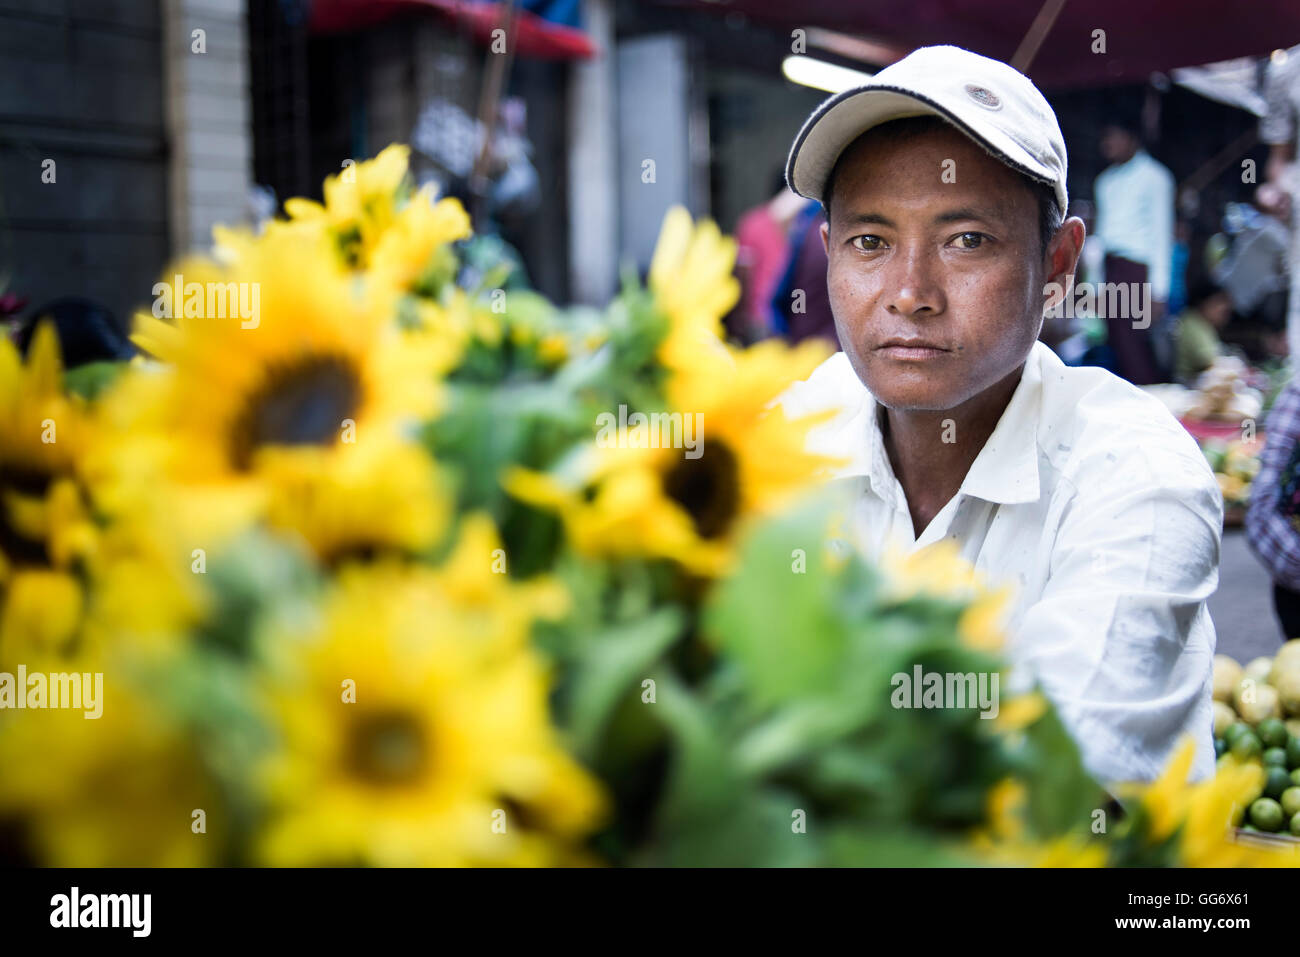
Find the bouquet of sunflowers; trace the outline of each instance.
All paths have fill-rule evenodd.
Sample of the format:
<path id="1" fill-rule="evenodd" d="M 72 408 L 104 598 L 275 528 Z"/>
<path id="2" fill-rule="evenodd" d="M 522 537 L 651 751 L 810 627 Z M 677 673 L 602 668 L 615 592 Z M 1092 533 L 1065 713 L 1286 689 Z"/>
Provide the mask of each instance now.
<path id="1" fill-rule="evenodd" d="M 559 309 L 492 268 L 467 270 L 457 249 L 471 228 L 460 204 L 410 187 L 406 149 L 396 146 L 324 183 L 324 204 L 294 199 L 261 234 L 217 229 L 212 254 L 175 263 L 134 325 L 141 359 L 64 374 L 52 328 L 39 329 L 26 361 L 0 343 L 0 859 L 54 865 L 656 865 L 1294 863 L 1294 855 L 1232 844 L 1228 826 L 1257 783 L 1253 767 L 1226 767 L 1214 781 L 1189 787 L 1184 750 L 1161 782 L 1125 796 L 1126 817 L 1107 823 L 1107 795 L 1089 779 L 1052 708 L 1035 693 L 986 710 L 898 706 L 898 675 L 1002 673 L 1001 595 L 941 547 L 873 566 L 835 544 L 838 503 L 817 488 L 831 463 L 804 452 L 809 420 L 790 420 L 772 401 L 825 357 L 819 346 L 732 348 L 721 339 L 721 319 L 737 298 L 733 243 L 678 209 L 668 214 L 646 284 L 629 277 L 605 310 Z"/>

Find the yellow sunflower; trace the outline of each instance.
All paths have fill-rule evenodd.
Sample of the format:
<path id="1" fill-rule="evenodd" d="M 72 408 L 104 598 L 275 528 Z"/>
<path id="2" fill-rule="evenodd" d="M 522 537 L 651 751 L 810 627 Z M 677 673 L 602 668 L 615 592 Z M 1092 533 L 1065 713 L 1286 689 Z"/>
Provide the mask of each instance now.
<path id="1" fill-rule="evenodd" d="M 323 186 L 324 204 L 302 198 L 287 199 L 283 205 L 289 220 L 269 224 L 268 234 L 286 232 L 295 236 L 325 234 L 339 260 L 349 266 L 364 268 L 381 237 L 397 217 L 408 170 L 410 148 L 404 145 L 391 144 L 372 159 L 358 163 L 351 161 L 338 173 L 326 179 Z"/>
<path id="2" fill-rule="evenodd" d="M 891 594 L 904 599 L 920 594 L 938 598 L 968 603 L 959 620 L 958 629 L 962 643 L 975 650 L 998 653 L 1005 644 L 1005 624 L 1012 597 L 1011 586 L 993 587 L 970 563 L 963 559 L 955 542 L 944 540 L 909 553 L 893 548 L 888 550 L 881 563 Z"/>
<path id="3" fill-rule="evenodd" d="M 0 662 L 59 652 L 71 641 L 83 611 L 82 589 L 73 567 L 91 546 L 95 534 L 87 516 L 78 474 L 88 435 L 85 403 L 64 391 L 58 339 L 52 324 L 42 323 L 35 332 L 25 366 L 11 342 L 0 339 Z"/>
<path id="4" fill-rule="evenodd" d="M 182 265 L 185 306 L 170 323 L 146 314 L 137 315 L 135 342 L 168 365 L 165 371 L 136 370 L 138 401 L 126 400 L 114 441 L 134 455 L 158 459 L 172 477 L 197 483 L 238 483 L 255 473 L 261 452 L 277 449 L 334 449 L 396 434 L 436 410 L 439 374 L 452 359 L 445 345 L 428 333 L 399 330 L 392 321 L 393 294 L 336 272 L 327 265 L 317 245 L 281 235 L 250 242 L 227 269 L 200 259 Z M 196 304 L 199 293 L 229 283 L 257 307 L 255 316 L 211 314 L 212 296 Z"/>
<path id="5" fill-rule="evenodd" d="M 415 555 L 436 546 L 445 528 L 450 505 L 431 458 L 417 445 L 380 439 L 336 449 L 268 450 L 261 469 L 268 485 L 267 522 L 273 529 L 299 535 L 318 559 L 330 566 L 351 558 L 371 558 L 388 554 Z"/>
<path id="6" fill-rule="evenodd" d="M 649 556 L 674 560 L 693 573 L 714 577 L 729 567 L 737 534 L 747 519 L 773 511 L 823 477 L 830 461 L 805 451 L 805 437 L 814 419 L 789 420 L 772 402 L 791 382 L 804 376 L 825 357 L 825 347 L 810 342 L 792 349 L 773 340 L 743 351 L 725 350 L 721 361 L 702 361 L 698 354 L 671 376 L 667 389 L 671 412 L 614 445 L 591 449 L 584 465 L 563 476 L 513 469 L 502 478 L 508 491 L 521 501 L 558 511 L 577 550 L 588 554 Z"/>
<path id="7" fill-rule="evenodd" d="M 431 265 L 439 251 L 453 242 L 467 238 L 472 230 L 469 216 L 458 200 L 451 197 L 435 202 L 431 188 L 425 187 L 416 193 L 394 218 L 389 228 L 376 238 L 373 252 L 369 258 L 369 266 L 377 277 L 403 290 L 412 290 Z"/>
<path id="8" fill-rule="evenodd" d="M 0 716 L 0 780 L 0 825 L 14 837 L 21 863 L 61 867 L 157 867 L 198 866 L 216 863 L 227 826 L 214 782 L 197 760 L 193 744 L 167 716 L 140 699 L 120 677 L 95 659 L 79 658 L 66 664 L 67 671 L 104 672 L 102 716 L 96 719 L 85 718 L 83 710 L 67 709 L 11 711 Z"/>
<path id="9" fill-rule="evenodd" d="M 719 350 L 722 334 L 722 319 L 739 300 L 740 286 L 733 273 L 737 247 L 735 240 L 724 236 L 712 221 L 704 221 L 696 225 L 683 207 L 673 206 L 666 214 L 651 262 L 648 284 L 657 308 L 669 319 L 669 329 L 660 347 L 659 358 L 671 369 L 697 361 L 700 353 L 714 353 Z"/>
<path id="10" fill-rule="evenodd" d="M 281 742 L 261 771 L 272 816 L 259 845 L 259 859 L 273 865 L 364 863 L 383 865 L 545 865 L 585 861 L 578 842 L 598 824 L 605 804 L 599 786 L 563 751 L 549 722 L 547 671 L 526 642 L 510 647 L 474 626 L 492 609 L 465 606 L 466 570 L 453 571 L 450 582 L 440 581 L 437 572 L 384 565 L 345 568 L 316 625 L 305 635 L 279 635 L 275 649 L 288 661 L 267 692 Z"/>

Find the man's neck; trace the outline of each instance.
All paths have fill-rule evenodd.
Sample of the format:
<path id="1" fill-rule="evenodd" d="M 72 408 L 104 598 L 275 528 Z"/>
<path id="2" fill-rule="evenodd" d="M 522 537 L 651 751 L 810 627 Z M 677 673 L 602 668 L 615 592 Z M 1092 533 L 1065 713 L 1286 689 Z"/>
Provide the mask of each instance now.
<path id="1" fill-rule="evenodd" d="M 913 524 L 914 535 L 918 538 L 933 518 L 958 491 L 970 468 L 995 428 L 1019 383 L 1023 369 L 1023 364 L 1004 379 L 958 406 L 946 410 L 928 411 L 884 409 L 882 431 L 889 460 L 906 496 Z"/>
<path id="2" fill-rule="evenodd" d="M 1141 147 L 1135 149 L 1126 156 L 1119 159 L 1114 165 L 1118 167 L 1126 165 L 1132 162 L 1142 151 Z"/>

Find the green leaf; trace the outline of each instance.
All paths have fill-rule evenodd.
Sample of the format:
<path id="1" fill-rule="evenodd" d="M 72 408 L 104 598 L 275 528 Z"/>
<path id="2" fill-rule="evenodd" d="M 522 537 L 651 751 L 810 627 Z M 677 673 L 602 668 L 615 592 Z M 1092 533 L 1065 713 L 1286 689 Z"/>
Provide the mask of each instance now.
<path id="1" fill-rule="evenodd" d="M 1104 806 L 1108 798 L 1084 768 L 1077 746 L 1052 707 L 1020 736 L 1014 738 L 1010 747 L 1011 755 L 1028 792 L 1026 815 L 1031 829 L 1040 836 L 1052 836 L 1089 827 L 1094 809 Z"/>
<path id="2" fill-rule="evenodd" d="M 103 361 L 87 363 L 67 371 L 64 376 L 64 385 L 67 390 L 88 400 L 93 400 L 113 383 L 126 367 L 124 362 Z"/>
<path id="3" fill-rule="evenodd" d="M 823 544 L 830 510 L 826 504 L 808 505 L 757 526 L 743 545 L 736 573 L 715 588 L 703 618 L 705 632 L 723 651 L 734 658 L 745 673 L 754 699 L 761 708 L 794 698 L 825 693 L 837 684 L 837 675 L 844 662 L 850 638 L 848 624 L 837 612 L 838 577 L 827 567 Z"/>
<path id="4" fill-rule="evenodd" d="M 592 758 L 600 745 L 610 713 L 621 697 L 630 693 L 640 694 L 639 683 L 647 677 L 649 668 L 668 648 L 680 634 L 684 617 L 672 606 L 662 608 L 650 616 L 628 624 L 614 626 L 594 636 L 579 660 L 575 662 L 568 711 L 568 724 L 574 748 L 581 757 Z"/>

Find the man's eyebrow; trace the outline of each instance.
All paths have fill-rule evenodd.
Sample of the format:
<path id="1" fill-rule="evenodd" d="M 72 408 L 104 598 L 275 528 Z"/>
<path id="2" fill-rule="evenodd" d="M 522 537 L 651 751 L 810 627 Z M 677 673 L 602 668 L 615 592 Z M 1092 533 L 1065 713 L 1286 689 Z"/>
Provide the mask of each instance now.
<path id="1" fill-rule="evenodd" d="M 847 213 L 843 219 L 843 223 L 850 226 L 869 225 L 880 225 L 893 228 L 896 224 L 888 218 L 878 213 L 870 212 L 862 212 L 858 213 Z"/>
<path id="2" fill-rule="evenodd" d="M 934 217 L 933 222 L 940 224 L 971 220 L 987 222 L 996 222 L 1003 219 L 1000 207 L 972 207 L 968 206 L 945 211 Z M 855 213 L 846 213 L 842 221 L 844 226 L 878 225 L 895 228 L 895 222 L 886 216 L 877 212 L 866 211 Z"/>
<path id="3" fill-rule="evenodd" d="M 942 212 L 933 219 L 935 223 L 948 223 L 971 220 L 990 222 L 999 221 L 1003 218 L 1000 208 L 996 207 L 983 208 L 979 207 L 964 207 Z"/>

